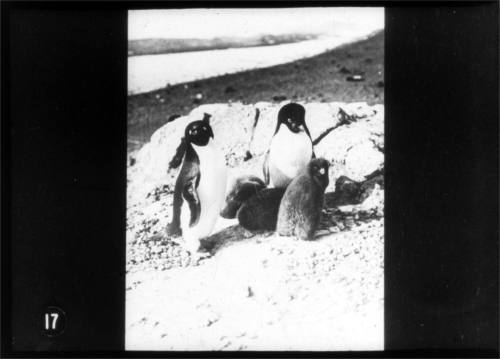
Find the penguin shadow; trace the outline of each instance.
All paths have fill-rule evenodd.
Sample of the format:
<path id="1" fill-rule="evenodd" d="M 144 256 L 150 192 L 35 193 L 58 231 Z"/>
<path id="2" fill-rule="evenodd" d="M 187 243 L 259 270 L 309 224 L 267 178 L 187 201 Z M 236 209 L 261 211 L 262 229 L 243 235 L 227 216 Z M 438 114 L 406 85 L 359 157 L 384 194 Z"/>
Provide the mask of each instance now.
<path id="1" fill-rule="evenodd" d="M 211 255 L 213 255 L 223 248 L 239 242 L 242 242 L 256 236 L 260 235 L 269 236 L 274 232 L 266 231 L 250 231 L 238 224 L 228 227 L 205 238 L 200 241 L 200 252 L 205 252 Z"/>
<path id="2" fill-rule="evenodd" d="M 341 223 L 343 228 L 350 228 L 354 213 L 345 214 L 337 208 L 341 206 L 354 205 L 361 204 L 371 193 L 376 183 L 383 187 L 384 176 L 378 171 L 377 171 L 366 177 L 365 181 L 357 182 L 345 176 L 339 177 L 336 182 L 335 191 L 325 193 L 323 211 L 314 239 L 317 240 L 333 233 L 331 229 Z M 241 242 L 256 237 L 267 237 L 273 235 L 276 231 L 265 230 L 251 231 L 238 224 L 234 224 L 201 240 L 200 248 L 200 252 L 206 252 L 211 255 L 226 247 L 238 242 Z M 367 222 L 372 218 L 366 218 Z"/>
<path id="3" fill-rule="evenodd" d="M 204 252 L 213 255 L 222 249 L 236 243 L 245 241 L 257 236 L 263 236 L 267 237 L 273 235 L 275 231 L 262 230 L 258 231 L 251 231 L 238 224 L 235 224 L 219 231 L 206 238 L 201 240 L 200 247 L 200 252 Z M 330 227 L 338 220 L 338 213 L 337 206 L 357 204 L 358 200 L 337 191 L 325 193 L 325 205 L 323 209 L 323 214 L 314 239 L 319 239 L 331 233 L 323 230 Z"/>

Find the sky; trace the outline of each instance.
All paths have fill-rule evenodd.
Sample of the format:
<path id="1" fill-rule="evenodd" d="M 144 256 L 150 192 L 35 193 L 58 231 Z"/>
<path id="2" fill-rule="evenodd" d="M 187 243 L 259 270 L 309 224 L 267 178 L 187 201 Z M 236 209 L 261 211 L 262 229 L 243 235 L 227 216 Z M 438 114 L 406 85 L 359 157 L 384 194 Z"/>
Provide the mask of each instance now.
<path id="1" fill-rule="evenodd" d="M 137 10 L 129 11 L 128 22 L 128 35 L 130 40 L 150 38 L 210 38 L 224 36 L 247 37 L 263 34 L 312 33 L 331 35 L 350 26 L 384 29 L 384 8 L 352 7 L 348 8 L 332 7 L 320 7 L 318 8 L 233 9 L 197 9 Z"/>

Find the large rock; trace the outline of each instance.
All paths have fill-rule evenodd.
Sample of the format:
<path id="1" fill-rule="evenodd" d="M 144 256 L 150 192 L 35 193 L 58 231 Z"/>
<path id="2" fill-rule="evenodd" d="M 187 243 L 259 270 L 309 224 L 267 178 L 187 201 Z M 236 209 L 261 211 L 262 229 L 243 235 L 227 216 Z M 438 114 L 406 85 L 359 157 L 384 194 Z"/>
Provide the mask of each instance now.
<path id="1" fill-rule="evenodd" d="M 150 142 L 138 151 L 135 164 L 128 167 L 127 224 L 127 261 L 129 270 L 145 267 L 161 269 L 190 265 L 189 256 L 165 237 L 164 230 L 171 218 L 174 184 L 180 168 L 169 169 L 169 163 L 176 154 L 187 123 L 202 119 L 205 113 L 211 114 L 211 123 L 219 146 L 225 155 L 229 174 L 228 187 L 238 175 L 253 174 L 261 177 L 263 157 L 268 147 L 276 126 L 277 113 L 283 104 L 260 102 L 254 105 L 244 105 L 240 103 L 201 105 L 186 116 L 180 117 L 158 129 L 153 135 Z M 330 162 L 330 184 L 326 191 L 326 211 L 338 205 L 359 203 L 370 195 L 373 181 L 362 181 L 369 175 L 383 167 L 383 105 L 369 106 L 365 103 L 307 103 L 306 107 L 306 120 L 313 139 L 321 139 L 315 147 L 316 155 L 327 158 Z M 222 242 L 240 240 L 244 235 L 239 230 L 233 231 L 229 228 L 237 224 L 237 220 L 225 220 L 220 216 L 213 231 L 215 237 L 223 237 Z M 331 210 L 324 226 L 348 230 L 351 219 L 337 216 Z M 336 182 L 344 176 L 349 177 L 354 187 L 352 194 L 344 188 L 334 193 Z M 375 205 L 378 209 L 372 212 L 378 215 L 383 212 L 383 197 L 382 202 Z M 340 221 L 348 222 L 345 227 Z M 257 123 L 254 117 L 259 113 Z"/>
<path id="2" fill-rule="evenodd" d="M 284 103 L 278 104 L 260 102 L 254 105 L 244 105 L 240 103 L 224 104 L 210 104 L 199 106 L 189 114 L 166 124 L 154 133 L 150 141 L 138 152 L 135 165 L 128 168 L 128 200 L 134 202 L 142 198 L 157 187 L 165 185 L 173 186 L 179 169 L 169 169 L 169 163 L 174 156 L 187 124 L 193 121 L 202 119 L 205 112 L 212 115 L 211 122 L 217 143 L 225 155 L 230 178 L 243 174 L 254 174 L 262 177 L 262 167 L 263 157 L 268 147 L 276 126 L 277 113 Z M 332 164 L 330 172 L 331 185 L 327 191 L 334 189 L 335 179 L 343 175 L 360 182 L 367 175 L 383 166 L 383 127 L 384 109 L 382 105 L 369 106 L 365 103 L 338 103 L 309 103 L 304 105 L 306 109 L 306 122 L 314 140 L 326 131 L 339 124 L 339 110 L 343 109 L 346 113 L 352 116 L 353 122 L 337 128 L 326 135 L 315 147 L 316 156 L 327 158 Z M 256 127 L 253 129 L 257 108 L 260 113 Z M 251 153 L 252 157 L 245 161 L 247 150 Z"/>

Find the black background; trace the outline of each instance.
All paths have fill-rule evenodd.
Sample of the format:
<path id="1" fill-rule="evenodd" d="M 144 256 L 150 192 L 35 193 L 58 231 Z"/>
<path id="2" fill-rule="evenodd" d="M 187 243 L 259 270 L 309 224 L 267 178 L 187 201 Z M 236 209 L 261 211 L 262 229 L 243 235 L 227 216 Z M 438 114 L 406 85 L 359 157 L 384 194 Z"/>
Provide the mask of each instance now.
<path id="1" fill-rule="evenodd" d="M 124 350 L 125 334 L 125 255 L 127 7 L 139 7 L 136 3 L 2 3 L 2 354 L 34 356 L 33 351 L 51 351 L 48 356 L 76 354 L 77 350 L 103 356 Z M 378 356 L 498 356 L 498 114 L 498 3 L 428 3 L 421 7 L 387 2 L 385 47 L 386 180 L 385 333 L 387 354 L 361 353 L 349 355 Z M 67 315 L 65 332 L 56 338 L 43 337 L 40 328 L 41 312 L 49 305 L 60 306 Z M 200 3 L 170 4 L 177 7 L 208 6 Z M 294 3 L 287 6 L 327 5 L 331 3 Z M 165 4 L 151 3 L 140 7 L 153 8 Z M 230 7 L 227 2 L 210 5 Z M 120 354 L 136 356 L 142 353 Z"/>

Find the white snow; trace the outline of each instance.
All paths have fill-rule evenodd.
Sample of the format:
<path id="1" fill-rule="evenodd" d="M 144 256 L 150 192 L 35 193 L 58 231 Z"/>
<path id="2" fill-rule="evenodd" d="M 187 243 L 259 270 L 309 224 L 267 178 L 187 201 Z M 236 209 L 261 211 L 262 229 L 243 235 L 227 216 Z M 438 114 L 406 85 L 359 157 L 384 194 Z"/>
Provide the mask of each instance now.
<path id="1" fill-rule="evenodd" d="M 237 220 L 218 219 L 213 236 L 224 236 L 231 240 L 211 257 L 194 266 L 187 253 L 172 245 L 163 232 L 171 216 L 172 190 L 179 169 L 167 170 L 187 123 L 203 118 L 204 112 L 212 114 L 210 122 L 228 167 L 228 184 L 240 174 L 254 174 L 260 176 L 263 157 L 275 128 L 278 110 L 284 104 L 262 103 L 244 105 L 240 103 L 203 105 L 157 130 L 146 145 L 138 152 L 135 165 L 128 167 L 127 233 L 126 350 L 382 350 L 384 346 L 384 247 L 383 190 L 377 185 L 371 195 L 361 204 L 338 208 L 350 218 L 345 223 L 329 217 L 330 223 L 315 241 L 306 242 L 269 233 L 252 234 L 235 225 Z M 335 180 L 342 174 L 359 181 L 375 170 L 383 168 L 384 105 L 336 103 L 306 103 L 306 121 L 313 139 L 339 122 L 339 108 L 354 117 L 355 121 L 331 131 L 315 148 L 316 155 L 330 161 L 330 184 L 326 192 L 335 191 Z M 355 218 L 360 211 L 374 211 L 376 215 L 364 221 Z M 255 112 L 258 107 L 260 114 L 254 138 L 250 141 Z M 244 162 L 245 152 L 250 148 L 253 158 Z M 155 198 L 150 193 L 169 186 Z"/>

